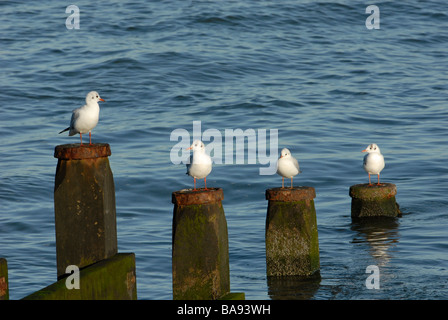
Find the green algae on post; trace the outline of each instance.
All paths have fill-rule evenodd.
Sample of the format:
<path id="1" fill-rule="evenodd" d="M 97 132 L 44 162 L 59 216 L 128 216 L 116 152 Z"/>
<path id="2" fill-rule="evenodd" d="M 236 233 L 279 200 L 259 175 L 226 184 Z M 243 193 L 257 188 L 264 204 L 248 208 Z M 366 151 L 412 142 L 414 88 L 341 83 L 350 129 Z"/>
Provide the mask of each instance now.
<path id="1" fill-rule="evenodd" d="M 134 253 L 119 253 L 107 259 L 102 260 L 94 264 L 80 270 L 80 289 L 68 289 L 66 283 L 66 278 L 61 278 L 56 282 L 23 298 L 23 300 L 137 300 L 136 278 L 135 257 Z"/>
<path id="2" fill-rule="evenodd" d="M 207 188 L 209 189 L 183 190 L 172 193 L 172 201 L 174 205 L 173 218 L 172 251 L 173 300 L 217 300 L 230 292 L 229 253 L 227 224 L 222 204 L 223 192 L 221 188 Z"/>
<path id="3" fill-rule="evenodd" d="M 108 158 L 111 153 L 109 144 L 97 144 L 80 146 L 80 144 L 57 145 L 54 156 L 58 159 L 55 178 L 54 197 L 56 239 L 57 272 L 58 278 L 64 276 L 68 265 L 73 265 L 82 268 L 107 258 L 114 256 L 117 252 L 117 237 L 114 181 Z"/>
<path id="4" fill-rule="evenodd" d="M 395 184 L 387 183 L 382 183 L 379 185 L 376 184 L 370 185 L 366 183 L 364 184 L 358 184 L 350 187 L 349 194 L 352 199 L 351 208 L 351 219 L 379 217 L 398 217 L 402 215 L 395 197 L 397 193 L 397 189 Z"/>
<path id="5" fill-rule="evenodd" d="M 0 258 L 0 300 L 9 300 L 9 288 L 8 273 L 7 260 L 4 258 Z"/>
<path id="6" fill-rule="evenodd" d="M 295 275 L 308 277 L 314 275 L 319 272 L 320 265 L 317 222 L 316 213 L 314 205 L 315 191 L 313 187 L 297 187 L 293 188 L 275 188 L 266 190 L 266 200 L 269 200 L 268 205 L 265 234 L 266 240 L 266 252 L 267 276 L 284 276 Z"/>

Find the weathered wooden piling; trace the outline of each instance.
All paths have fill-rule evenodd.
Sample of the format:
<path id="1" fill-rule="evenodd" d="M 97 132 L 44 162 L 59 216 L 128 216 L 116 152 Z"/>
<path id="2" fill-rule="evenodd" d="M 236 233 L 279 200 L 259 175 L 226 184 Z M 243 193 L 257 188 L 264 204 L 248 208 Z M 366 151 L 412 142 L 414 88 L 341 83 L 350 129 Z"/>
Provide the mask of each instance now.
<path id="1" fill-rule="evenodd" d="M 318 236 L 316 212 L 314 207 L 315 189 L 311 187 L 305 187 L 283 188 L 275 188 L 266 190 L 266 200 L 268 200 L 268 204 L 265 235 L 266 245 L 267 276 L 313 276 L 319 273 L 320 266 Z"/>
<path id="2" fill-rule="evenodd" d="M 111 257 L 117 253 L 117 243 L 115 193 L 113 177 L 108 158 L 112 154 L 108 144 L 96 144 L 90 145 L 68 144 L 56 146 L 54 156 L 58 160 L 55 178 L 54 198 L 55 216 L 57 267 L 58 279 L 65 275 L 67 266 L 74 265 L 81 268 Z"/>
<path id="3" fill-rule="evenodd" d="M 209 189 L 183 190 L 172 193 L 172 201 L 174 205 L 172 233 L 172 263 L 173 285 L 173 299 L 196 300 L 215 300 L 227 295 L 230 291 L 228 237 L 227 224 L 222 203 L 224 191 L 220 188 L 207 188 Z"/>
<path id="4" fill-rule="evenodd" d="M 0 258 L 0 300 L 9 300 L 9 290 L 8 275 L 7 260 L 4 258 Z"/>
<path id="5" fill-rule="evenodd" d="M 367 184 L 358 184 L 350 187 L 349 194 L 352 198 L 351 209 L 351 215 L 352 219 L 378 217 L 396 217 L 401 216 L 401 213 L 395 197 L 397 193 L 396 185 L 389 183 L 381 183 L 380 185 L 374 184 L 371 185 L 366 183 Z"/>
<path id="6" fill-rule="evenodd" d="M 112 257 L 106 259 L 84 268 L 79 271 L 79 289 L 67 287 L 68 278 L 63 278 L 52 284 L 23 298 L 23 300 L 137 300 L 135 258 L 134 253 L 118 253 Z"/>

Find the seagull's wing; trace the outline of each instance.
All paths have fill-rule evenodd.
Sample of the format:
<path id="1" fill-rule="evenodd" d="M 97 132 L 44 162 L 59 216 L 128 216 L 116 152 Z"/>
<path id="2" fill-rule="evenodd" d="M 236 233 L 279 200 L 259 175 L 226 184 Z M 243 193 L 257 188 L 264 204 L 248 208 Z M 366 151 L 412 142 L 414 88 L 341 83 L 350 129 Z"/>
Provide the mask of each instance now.
<path id="1" fill-rule="evenodd" d="M 74 109 L 72 113 L 70 124 L 70 130 L 69 135 L 71 136 L 77 133 L 79 133 L 74 130 L 74 125 L 77 119 L 79 118 L 80 114 L 80 108 L 76 109 Z"/>
<path id="2" fill-rule="evenodd" d="M 189 163 L 186 164 L 187 171 L 186 174 L 188 175 L 192 164 L 193 162 L 193 155 L 190 155 Z"/>
<path id="3" fill-rule="evenodd" d="M 299 164 L 296 158 L 293 158 L 293 163 L 295 167 L 296 167 L 299 172 L 300 174 L 301 172 L 299 165 Z"/>

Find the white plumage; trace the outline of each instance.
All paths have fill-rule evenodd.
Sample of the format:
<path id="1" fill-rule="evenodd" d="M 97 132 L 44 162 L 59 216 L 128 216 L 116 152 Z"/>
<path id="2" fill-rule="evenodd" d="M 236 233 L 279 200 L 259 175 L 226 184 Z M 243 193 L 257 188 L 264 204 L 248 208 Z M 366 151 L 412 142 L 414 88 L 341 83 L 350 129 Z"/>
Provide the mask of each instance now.
<path id="1" fill-rule="evenodd" d="M 192 150 L 193 154 L 190 157 L 190 162 L 187 166 L 187 174 L 194 178 L 194 190 L 196 190 L 196 179 L 204 179 L 205 190 L 207 190 L 206 182 L 206 178 L 210 173 L 212 169 L 212 161 L 210 156 L 206 154 L 205 150 L 205 146 L 203 142 L 199 140 L 195 140 L 191 146 L 186 150 Z"/>
<path id="2" fill-rule="evenodd" d="M 381 153 L 380 149 L 377 144 L 369 144 L 366 149 L 362 150 L 362 152 L 368 152 L 364 157 L 363 162 L 363 166 L 364 170 L 368 173 L 369 177 L 369 185 L 371 185 L 371 179 L 370 174 L 374 174 L 378 176 L 378 185 L 380 185 L 380 172 L 384 169 L 385 165 L 384 157 Z"/>
<path id="3" fill-rule="evenodd" d="M 282 188 L 284 188 L 284 178 L 290 178 L 291 180 L 291 189 L 293 186 L 293 177 L 300 173 L 301 173 L 298 161 L 291 154 L 290 150 L 286 148 L 285 148 L 283 149 L 282 149 L 280 158 L 278 159 L 277 166 L 277 174 L 278 174 L 283 177 L 282 178 Z"/>
<path id="4" fill-rule="evenodd" d="M 99 95 L 96 91 L 92 91 L 87 94 L 86 99 L 86 104 L 83 106 L 72 111 L 72 115 L 69 127 L 58 133 L 62 133 L 69 130 L 69 136 L 72 136 L 78 133 L 80 134 L 81 144 L 83 146 L 82 139 L 82 134 L 89 133 L 89 144 L 91 144 L 91 130 L 96 127 L 99 120 L 99 114 L 100 110 L 99 106 L 98 101 L 105 101 Z"/>

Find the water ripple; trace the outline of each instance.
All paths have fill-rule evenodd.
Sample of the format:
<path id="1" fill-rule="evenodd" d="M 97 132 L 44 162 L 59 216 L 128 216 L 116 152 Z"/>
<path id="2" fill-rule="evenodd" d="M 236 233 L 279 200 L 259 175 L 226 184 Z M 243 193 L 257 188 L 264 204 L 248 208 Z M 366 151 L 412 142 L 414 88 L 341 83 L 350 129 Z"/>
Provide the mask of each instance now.
<path id="1" fill-rule="evenodd" d="M 136 253 L 139 299 L 171 299 L 171 247 L 172 191 L 192 186 L 191 177 L 185 176 L 185 166 L 171 164 L 170 149 L 177 141 L 170 141 L 170 134 L 179 127 L 192 133 L 193 121 L 201 121 L 203 130 L 215 129 L 223 135 L 226 129 L 278 129 L 278 147 L 288 146 L 299 159 L 303 173 L 294 180 L 297 184 L 315 186 L 322 276 L 321 283 L 311 283 L 304 292 L 290 292 L 297 284 L 285 283 L 285 292 L 266 280 L 264 251 L 265 189 L 281 184 L 280 176 L 259 176 L 260 163 L 216 163 L 207 182 L 225 190 L 224 205 L 229 228 L 231 287 L 245 292 L 248 299 L 270 299 L 278 297 L 321 299 L 440 299 L 447 295 L 443 280 L 447 267 L 445 227 L 448 217 L 446 213 L 447 176 L 446 82 L 448 26 L 443 1 L 384 2 L 379 4 L 382 16 L 380 30 L 365 29 L 365 3 L 358 1 L 226 1 L 226 5 L 215 1 L 118 1 L 81 4 L 81 29 L 66 30 L 64 9 L 51 1 L 30 4 L 14 1 L 0 2 L 3 15 L 0 36 L 1 65 L 0 154 L 0 242 L 10 267 L 11 297 L 16 300 L 54 281 L 55 258 L 53 196 L 54 173 L 57 161 L 53 156 L 54 145 L 79 142 L 78 136 L 57 135 L 69 122 L 71 110 L 82 105 L 87 91 L 98 90 L 106 101 L 101 107 L 100 123 L 92 132 L 94 142 L 109 142 L 112 148 L 111 165 L 115 177 L 119 249 Z M 405 215 L 393 225 L 362 226 L 350 223 L 349 185 L 366 181 L 367 176 L 362 167 L 362 149 L 372 142 L 379 143 L 386 158 L 384 180 L 398 184 L 397 200 Z M 384 289 L 374 293 L 364 288 L 366 265 L 381 264 Z"/>

